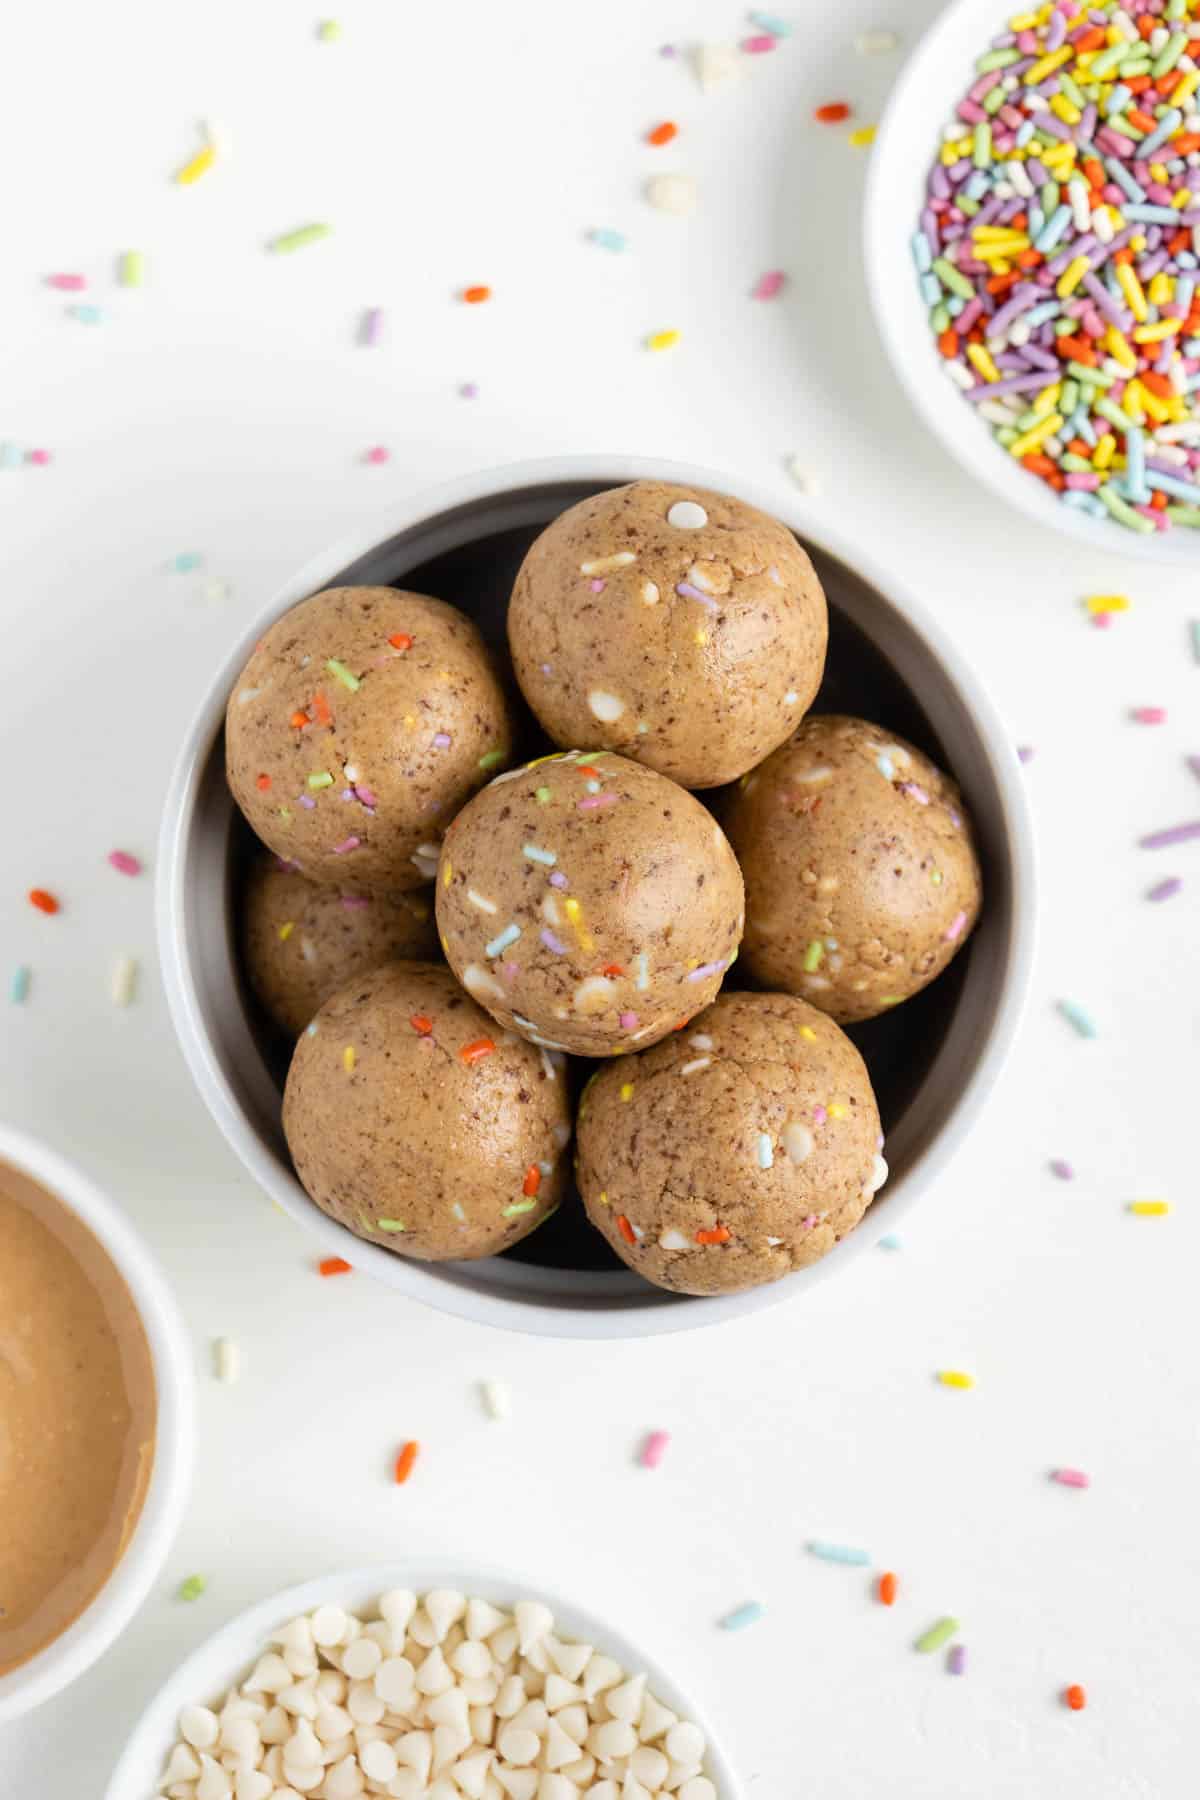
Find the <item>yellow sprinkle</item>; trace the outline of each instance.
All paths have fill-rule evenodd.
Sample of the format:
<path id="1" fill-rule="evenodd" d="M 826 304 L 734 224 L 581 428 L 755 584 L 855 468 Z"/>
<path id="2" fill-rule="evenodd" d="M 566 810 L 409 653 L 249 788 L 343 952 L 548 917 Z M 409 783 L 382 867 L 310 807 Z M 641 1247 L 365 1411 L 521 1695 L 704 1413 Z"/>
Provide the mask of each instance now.
<path id="1" fill-rule="evenodd" d="M 1177 210 L 1183 211 L 1191 204 L 1193 197 L 1192 193 L 1186 188 L 1182 188 L 1175 193 L 1170 204 Z M 1161 271 L 1154 279 L 1170 283 L 1170 278 Z"/>
<path id="2" fill-rule="evenodd" d="M 343 1067 L 347 1073 L 353 1073 L 356 1063 L 356 1053 L 354 1047 L 347 1045 L 343 1052 Z"/>
<path id="3" fill-rule="evenodd" d="M 674 347 L 681 341 L 681 332 L 673 329 L 650 334 L 646 340 L 646 348 L 652 351 L 664 351 Z"/>
<path id="4" fill-rule="evenodd" d="M 1144 234 L 1140 232 L 1131 238 L 1129 246 L 1134 252 L 1139 254 L 1147 248 L 1147 240 Z"/>
<path id="5" fill-rule="evenodd" d="M 1041 14 L 1036 11 L 1029 11 L 1012 16 L 1008 22 L 1011 30 L 1015 32 L 1034 28 L 1041 20 Z"/>
<path id="6" fill-rule="evenodd" d="M 1129 1208 L 1130 1212 L 1138 1216 L 1163 1216 L 1169 1213 L 1171 1204 L 1162 1200 L 1143 1200 L 1132 1202 Z"/>
<path id="7" fill-rule="evenodd" d="M 1037 449 L 1061 427 L 1064 421 L 1061 414 L 1053 412 L 1013 442 L 1009 447 L 1010 455 L 1018 459 Z"/>
<path id="8" fill-rule="evenodd" d="M 177 172 L 175 180 L 178 185 L 191 185 L 212 167 L 216 159 L 216 145 L 210 142 L 205 145 L 188 163 Z"/>
<path id="9" fill-rule="evenodd" d="M 974 367 L 987 382 L 999 381 L 1000 373 L 991 355 L 982 344 L 968 343 L 966 347 L 966 354 Z"/>
<path id="10" fill-rule="evenodd" d="M 1167 406 L 1158 396 L 1153 394 L 1137 379 L 1133 379 L 1127 385 L 1122 400 L 1124 408 L 1128 411 L 1133 407 L 1138 414 L 1147 414 L 1157 423 L 1165 423 L 1169 415 Z"/>
<path id="11" fill-rule="evenodd" d="M 1055 382 L 1039 392 L 1034 401 L 1032 409 L 1039 418 L 1043 418 L 1049 413 L 1054 411 L 1058 400 L 1061 394 L 1061 383 Z"/>
<path id="12" fill-rule="evenodd" d="M 1085 256 L 1081 255 L 1074 258 L 1059 278 L 1056 287 L 1056 293 L 1062 299 L 1073 293 L 1090 267 L 1089 259 Z"/>
<path id="13" fill-rule="evenodd" d="M 443 867 L 443 885 L 448 887 L 451 883 L 452 879 L 452 865 L 448 858 Z"/>
<path id="14" fill-rule="evenodd" d="M 564 909 L 568 918 L 574 923 L 578 922 L 581 910 L 579 901 L 573 897 L 567 897 L 564 902 Z"/>
<path id="15" fill-rule="evenodd" d="M 1072 46 L 1065 46 L 1038 60 L 1024 74 L 1024 85 L 1036 86 L 1046 79 L 1048 75 L 1068 61 L 1074 52 Z"/>
<path id="16" fill-rule="evenodd" d="M 634 1083 L 624 1083 L 619 1091 L 621 1101 L 626 1103 L 631 1100 L 634 1092 Z"/>
<path id="17" fill-rule="evenodd" d="M 973 1376 L 963 1371 L 947 1370 L 938 1372 L 938 1379 L 941 1384 L 948 1387 L 958 1389 L 970 1389 L 976 1384 Z"/>
<path id="18" fill-rule="evenodd" d="M 288 921 L 279 927 L 278 935 L 281 941 L 286 941 L 290 936 L 294 929 L 294 921 Z"/>
<path id="19" fill-rule="evenodd" d="M 1128 611 L 1131 603 L 1126 595 L 1091 595 L 1086 597 L 1085 604 L 1088 611 L 1093 614 L 1104 614 Z"/>
<path id="20" fill-rule="evenodd" d="M 694 638 L 697 645 L 703 646 L 709 641 L 708 634 L 704 629 L 697 629 L 694 634 Z"/>
<path id="21" fill-rule="evenodd" d="M 1135 327 L 1132 333 L 1134 341 L 1138 343 L 1153 343 L 1160 342 L 1178 333 L 1183 325 L 1181 320 L 1170 318 Z"/>
<path id="22" fill-rule="evenodd" d="M 1028 235 L 1014 230 L 1006 226 L 989 226 L 985 225 L 972 228 L 972 237 L 975 244 L 1002 243 L 1014 246 L 1028 247 L 1030 241 Z"/>
<path id="23" fill-rule="evenodd" d="M 1190 97 L 1200 86 L 1200 70 L 1193 70 L 1185 73 L 1180 81 L 1172 91 L 1171 104 L 1182 108 L 1184 101 Z"/>
<path id="24" fill-rule="evenodd" d="M 601 1191 L 599 1198 L 600 1199 L 600 1203 L 607 1206 L 609 1202 L 608 1196 L 606 1191 Z"/>
<path id="25" fill-rule="evenodd" d="M 1055 94 L 1050 99 L 1049 104 L 1052 111 L 1067 124 L 1074 125 L 1081 121 L 1082 115 L 1080 111 L 1065 95 Z"/>
<path id="26" fill-rule="evenodd" d="M 807 1025 L 799 1026 L 799 1035 L 809 1041 L 816 1041 L 817 1035 L 814 1029 Z"/>
<path id="27" fill-rule="evenodd" d="M 839 1119 L 847 1116 L 847 1109 L 839 1104 L 831 1104 L 826 1108 L 828 1117 Z"/>
<path id="28" fill-rule="evenodd" d="M 1136 320 L 1140 323 L 1144 323 L 1148 315 L 1148 308 L 1145 294 L 1136 273 L 1129 263 L 1121 263 L 1116 266 L 1117 280 Z"/>
<path id="29" fill-rule="evenodd" d="M 1111 463 L 1116 449 L 1116 440 L 1113 434 L 1106 432 L 1098 440 L 1092 459 L 1093 467 L 1100 472 L 1107 469 Z"/>
<path id="30" fill-rule="evenodd" d="M 1114 325 L 1109 325 L 1105 335 L 1105 347 L 1126 373 L 1135 373 L 1137 368 L 1137 356 L 1121 331 Z"/>
<path id="31" fill-rule="evenodd" d="M 1050 149 L 1041 151 L 1041 161 L 1048 166 L 1055 167 L 1060 164 L 1073 163 L 1075 158 L 1076 151 L 1074 143 L 1065 141 L 1055 145 Z"/>
<path id="32" fill-rule="evenodd" d="M 849 135 L 849 143 L 856 148 L 866 147 L 873 143 L 876 135 L 876 127 L 872 125 L 855 129 Z"/>

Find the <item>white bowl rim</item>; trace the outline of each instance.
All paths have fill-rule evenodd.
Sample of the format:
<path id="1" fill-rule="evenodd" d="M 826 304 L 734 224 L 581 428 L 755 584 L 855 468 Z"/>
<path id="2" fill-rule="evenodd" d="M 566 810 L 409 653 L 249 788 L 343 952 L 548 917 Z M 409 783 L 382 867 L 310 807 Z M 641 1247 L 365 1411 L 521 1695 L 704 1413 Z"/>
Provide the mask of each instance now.
<path id="1" fill-rule="evenodd" d="M 483 469 L 408 495 L 375 522 L 316 555 L 282 585 L 249 623 L 210 683 L 187 730 L 167 790 L 158 847 L 156 897 L 158 948 L 169 1008 L 188 1068 L 223 1136 L 261 1187 L 335 1255 L 353 1256 L 355 1269 L 375 1271 L 393 1288 L 453 1316 L 533 1335 L 567 1338 L 623 1339 L 691 1329 L 756 1312 L 791 1299 L 786 1279 L 740 1293 L 688 1301 L 669 1295 L 631 1309 L 582 1309 L 468 1290 L 437 1278 L 436 1268 L 361 1241 L 310 1203 L 301 1215 L 271 1156 L 244 1118 L 205 1032 L 197 990 L 178 924 L 184 912 L 187 831 L 205 756 L 224 712 L 227 693 L 254 643 L 274 618 L 393 537 L 462 507 L 539 486 L 577 483 L 611 488 L 636 480 L 661 480 L 733 493 L 774 516 L 869 583 L 893 605 L 943 669 L 971 714 L 1002 804 L 1011 869 L 1012 913 L 1006 980 L 981 1054 L 951 1116 L 909 1168 L 906 1196 L 890 1201 L 889 1232 L 964 1142 L 1010 1050 L 1027 1000 L 1034 954 L 1034 841 L 1029 809 L 1015 749 L 986 690 L 941 628 L 888 570 L 793 500 L 725 472 L 665 459 L 598 453 L 538 459 Z M 824 1279 L 873 1246 L 873 1234 L 861 1226 L 804 1273 L 807 1288 Z"/>
<path id="2" fill-rule="evenodd" d="M 928 123 L 928 154 L 913 182 L 914 195 L 921 192 L 939 129 L 967 88 L 969 69 L 964 62 L 960 81 L 933 118 L 928 88 L 940 90 L 944 43 L 957 32 L 965 18 L 978 15 L 981 42 L 1003 27 L 1006 15 L 999 0 L 951 0 L 919 37 L 895 79 L 872 145 L 862 215 L 862 242 L 867 286 L 875 322 L 893 370 L 916 413 L 947 452 L 984 487 L 1045 528 L 1072 537 L 1102 555 L 1127 555 L 1185 568 L 1200 567 L 1200 533 L 1188 529 L 1140 534 L 1064 505 L 1023 468 L 1006 467 L 1003 453 L 960 395 L 953 394 L 963 429 L 952 428 L 933 397 L 948 387 L 922 305 L 921 346 L 901 322 L 902 309 L 891 303 L 895 290 L 890 246 L 898 229 L 896 207 L 889 191 L 900 158 L 909 157 L 908 144 L 901 144 L 909 111 L 919 112 Z M 916 293 L 916 277 L 906 243 L 918 226 L 915 205 L 904 224 L 905 270 Z"/>
<path id="3" fill-rule="evenodd" d="M 184 1705 L 210 1703 L 253 1665 L 271 1633 L 293 1617 L 329 1602 L 357 1610 L 391 1588 L 406 1588 L 420 1594 L 446 1587 L 509 1608 L 517 1598 L 540 1599 L 549 1607 L 568 1639 L 588 1643 L 617 1659 L 630 1674 L 644 1670 L 656 1698 L 699 1726 L 708 1740 L 707 1771 L 715 1783 L 720 1800 L 742 1800 L 744 1790 L 716 1733 L 701 1708 L 659 1664 L 598 1613 L 514 1572 L 433 1557 L 415 1557 L 406 1561 L 366 1566 L 312 1578 L 249 1606 L 196 1647 L 161 1685 L 136 1723 L 105 1790 L 105 1800 L 149 1800 L 176 1735 L 178 1714 Z"/>
<path id="4" fill-rule="evenodd" d="M 100 1591 L 71 1626 L 32 1658 L 0 1678 L 0 1723 L 16 1717 L 49 1699 L 90 1667 L 124 1630 L 161 1571 L 187 1503 L 195 1450 L 194 1381 L 191 1346 L 173 1295 L 156 1261 L 115 1202 L 76 1166 L 30 1135 L 0 1123 L 0 1160 L 40 1183 L 84 1224 L 109 1256 L 127 1286 L 145 1330 L 154 1369 L 157 1404 L 155 1448 L 152 1472 L 141 1512 L 126 1551 Z"/>

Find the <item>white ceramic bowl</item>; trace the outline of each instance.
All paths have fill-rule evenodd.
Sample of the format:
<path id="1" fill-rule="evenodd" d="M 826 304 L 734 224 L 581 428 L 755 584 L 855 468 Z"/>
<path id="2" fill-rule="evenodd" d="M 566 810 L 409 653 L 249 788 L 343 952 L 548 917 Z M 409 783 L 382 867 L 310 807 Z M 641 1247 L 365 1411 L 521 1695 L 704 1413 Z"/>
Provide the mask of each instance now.
<path id="1" fill-rule="evenodd" d="M 920 39 L 898 77 L 872 147 L 864 214 L 864 251 L 868 288 L 879 331 L 895 372 L 912 405 L 954 459 L 993 492 L 1037 522 L 1102 550 L 1195 569 L 1200 566 L 1200 534 L 1186 527 L 1144 535 L 1069 507 L 995 443 L 987 426 L 944 374 L 917 281 L 910 245 L 924 201 L 927 172 L 940 146 L 940 132 L 975 77 L 974 62 L 1014 11 L 1001 0 L 953 0 Z"/>
<path id="2" fill-rule="evenodd" d="M 88 1228 L 124 1279 L 145 1330 L 153 1367 L 157 1400 L 156 1442 L 152 1471 L 142 1511 L 123 1557 L 93 1601 L 70 1627 L 42 1651 L 0 1679 L 0 1722 L 19 1716 L 54 1695 L 100 1658 L 129 1622 L 161 1570 L 186 1506 L 194 1452 L 193 1379 L 191 1348 L 173 1298 L 155 1262 L 114 1201 L 99 1191 L 83 1173 L 34 1139 L 0 1125 L 0 1160 L 42 1185 Z"/>
<path id="3" fill-rule="evenodd" d="M 405 502 L 377 532 L 321 556 L 299 572 L 246 628 L 211 681 L 169 787 L 159 848 L 158 935 L 166 989 L 183 1051 L 209 1109 L 248 1169 L 284 1210 L 309 1226 L 322 1248 L 411 1296 L 476 1321 L 565 1337 L 629 1337 L 716 1323 L 801 1296 L 892 1229 L 967 1135 L 1012 1040 L 1028 979 L 1034 915 L 1031 834 L 1018 759 L 981 683 L 889 574 L 812 524 L 797 508 L 723 473 L 633 458 L 559 459 L 482 473 Z M 973 816 L 984 864 L 986 912 L 968 946 L 938 983 L 888 1016 L 852 1031 L 867 1057 L 884 1117 L 891 1177 L 864 1224 L 813 1267 L 748 1293 L 703 1299 L 667 1294 L 617 1263 L 571 1205 L 505 1257 L 454 1263 L 420 1263 L 359 1240 L 310 1202 L 292 1171 L 280 1125 L 280 1076 L 240 979 L 231 909 L 234 871 L 248 838 L 224 784 L 223 723 L 226 698 L 253 645 L 271 621 L 300 599 L 329 584 L 394 583 L 437 594 L 471 611 L 494 643 L 503 645 L 505 603 L 523 551 L 547 521 L 591 492 L 649 476 L 734 492 L 786 521 L 803 538 L 818 565 L 831 607 L 831 652 L 818 707 L 874 717 L 929 749 L 958 778 Z"/>
<path id="4" fill-rule="evenodd" d="M 509 1609 L 521 1598 L 540 1598 L 555 1614 L 556 1630 L 571 1640 L 589 1643 L 617 1660 L 629 1673 L 646 1672 L 650 1689 L 668 1707 L 700 1726 L 709 1742 L 705 1770 L 716 1786 L 719 1800 L 742 1800 L 744 1792 L 707 1718 L 694 1700 L 616 1626 L 567 1599 L 546 1591 L 541 1585 L 504 1573 L 423 1559 L 324 1576 L 282 1592 L 241 1613 L 192 1653 L 161 1687 L 138 1722 L 106 1789 L 105 1800 L 152 1800 L 165 1761 L 176 1738 L 178 1714 L 186 1704 L 211 1704 L 247 1673 L 265 1647 L 268 1636 L 294 1616 L 331 1602 L 353 1611 L 369 1605 L 390 1588 L 406 1588 L 421 1593 L 437 1588 L 450 1588 Z"/>

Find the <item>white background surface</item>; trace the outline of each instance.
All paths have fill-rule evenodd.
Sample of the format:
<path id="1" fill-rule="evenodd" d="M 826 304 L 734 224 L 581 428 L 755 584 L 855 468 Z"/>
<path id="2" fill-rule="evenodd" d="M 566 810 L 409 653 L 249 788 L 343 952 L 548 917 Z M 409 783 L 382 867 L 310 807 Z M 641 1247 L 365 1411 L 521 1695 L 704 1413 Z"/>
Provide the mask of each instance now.
<path id="1" fill-rule="evenodd" d="M 122 7 L 24 6 L 7 22 L 1 437 L 54 452 L 52 467 L 0 472 L 3 546 L 4 961 L 33 967 L 30 1003 L 1 1015 L 1 1104 L 116 1190 L 163 1258 L 193 1329 L 201 1381 L 202 1456 L 188 1522 L 158 1593 L 102 1667 L 0 1740 L 3 1800 L 92 1800 L 144 1700 L 170 1663 L 242 1604 L 307 1575 L 417 1548 L 510 1565 L 617 1613 L 711 1705 L 756 1800 L 906 1796 L 1178 1797 L 1194 1791 L 1196 1418 L 1195 955 L 1200 848 L 1139 852 L 1138 834 L 1200 813 L 1200 789 L 1182 761 L 1200 742 L 1186 621 L 1200 606 L 1188 580 L 1039 534 L 971 488 L 906 414 L 875 341 L 862 294 L 856 232 L 865 158 L 810 111 L 843 96 L 875 119 L 898 58 L 854 56 L 856 30 L 889 25 L 910 41 L 935 9 L 927 0 L 789 4 L 797 32 L 739 88 L 708 97 L 657 45 L 734 39 L 746 29 L 735 4 L 340 0 L 341 43 L 316 42 L 317 12 L 276 0 L 186 8 L 129 0 Z M 231 634 L 295 565 L 420 482 L 532 454 L 591 450 L 674 455 L 786 486 L 784 458 L 801 453 L 828 519 L 888 552 L 985 673 L 1030 763 L 1043 881 L 1040 959 L 1028 1024 L 983 1125 L 890 1254 L 881 1251 L 796 1304 L 717 1332 L 623 1345 L 546 1345 L 439 1318 L 357 1278 L 318 1281 L 310 1243 L 255 1192 L 202 1110 L 175 1048 L 154 967 L 150 879 L 122 880 L 103 861 L 114 845 L 152 855 L 162 791 L 183 725 Z M 904 1584 L 893 1612 L 874 1605 L 865 1576 L 805 1556 L 810 1535 L 864 1546 Z M 648 210 L 639 184 L 660 168 L 693 172 L 703 201 L 687 222 Z M 943 1611 L 963 1619 L 969 1676 L 912 1653 L 912 1638 Z M 191 190 L 169 179 L 198 146 L 201 117 L 225 130 L 229 154 Z M 83 269 L 105 322 L 79 325 L 40 277 Z M 1088 626 L 1078 600 L 1095 590 L 1129 592 L 1134 608 L 1107 633 Z M 290 258 L 263 254 L 267 238 L 319 218 L 337 235 Z M 211 1381 L 207 1345 L 219 1333 L 239 1341 L 246 1372 L 233 1389 Z M 109 1005 L 109 966 L 126 949 L 144 963 L 137 1005 Z M 512 1422 L 487 1422 L 474 1387 L 485 1376 L 512 1384 Z M 425 1445 L 417 1475 L 402 1492 L 387 1482 L 389 1456 L 409 1435 Z M 751 1596 L 771 1609 L 753 1631 L 726 1637 L 713 1619 Z M 661 1425 L 674 1439 L 659 1473 L 633 1466 L 640 1434 Z M 127 246 L 147 254 L 145 289 L 115 289 L 113 258 Z M 1088 1007 L 1100 1035 L 1082 1042 L 1052 1012 L 1060 994 Z M 773 266 L 792 276 L 784 299 L 756 305 L 747 290 Z M 355 328 L 367 305 L 387 309 L 385 343 L 359 348 Z M 45 920 L 22 897 L 35 882 L 63 895 L 63 915 Z M 646 149 L 641 134 L 665 116 L 684 128 L 670 150 Z M 670 356 L 642 352 L 642 334 L 674 326 L 685 338 Z M 583 241 L 597 224 L 628 232 L 621 257 Z M 1086 1494 L 1047 1483 L 1059 1463 L 1091 1471 Z M 172 1591 L 193 1570 L 209 1577 L 206 1598 L 188 1607 Z M 455 289 L 482 280 L 496 290 L 489 307 L 456 305 Z M 1132 1219 L 1127 1202 L 1168 1196 L 1171 1218 Z M 975 1371 L 973 1393 L 940 1390 L 935 1369 Z M 1185 892 L 1158 908 L 1143 890 L 1174 872 Z M 1165 728 L 1129 723 L 1136 704 L 1168 706 Z M 204 553 L 202 577 L 166 572 L 184 551 Z M 1076 1680 L 1090 1693 L 1082 1716 L 1058 1698 Z M 1071 1184 L 1047 1173 L 1051 1155 L 1075 1163 Z"/>

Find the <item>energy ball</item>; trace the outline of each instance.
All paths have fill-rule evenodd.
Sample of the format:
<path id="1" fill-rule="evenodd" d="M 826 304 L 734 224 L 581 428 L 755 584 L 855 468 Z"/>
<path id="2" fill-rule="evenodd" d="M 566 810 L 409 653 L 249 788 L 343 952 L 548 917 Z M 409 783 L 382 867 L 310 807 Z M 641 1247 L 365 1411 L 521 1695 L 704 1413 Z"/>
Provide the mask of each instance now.
<path id="1" fill-rule="evenodd" d="M 243 965 L 253 990 L 270 1018 L 289 1036 L 297 1036 L 327 998 L 347 981 L 393 959 L 425 959 L 437 955 L 437 936 L 432 891 L 370 894 L 312 882 L 265 852 L 251 870 L 241 904 L 241 941 Z"/>
<path id="2" fill-rule="evenodd" d="M 437 599 L 384 587 L 326 589 L 293 608 L 267 630 L 233 688 L 226 714 L 226 776 L 236 802 L 261 841 L 313 880 L 382 892 L 411 889 L 432 879 L 443 828 L 472 793 L 507 761 L 512 734 L 507 702 L 482 640 L 467 617 Z"/>
<path id="3" fill-rule="evenodd" d="M 564 1067 L 514 1034 L 500 1032 L 443 967 L 419 963 L 392 963 L 346 984 L 322 1007 L 296 1045 L 285 1088 L 282 1122 L 296 1171 L 308 1194 L 324 1212 L 361 1238 L 413 1258 L 430 1261 L 479 1258 L 505 1251 L 543 1223 L 561 1201 L 568 1173 L 563 1154 L 572 1134 Z"/>
<path id="4" fill-rule="evenodd" d="M 968 820 L 956 785 L 914 746 L 869 722 L 837 715 L 821 715 L 806 719 L 791 739 L 750 776 L 731 803 L 725 822 L 740 859 L 747 889 L 747 920 L 743 951 L 747 972 L 764 987 L 798 993 L 841 1023 L 871 1018 L 913 995 L 940 974 L 965 942 L 981 910 L 981 877 Z"/>
<path id="5" fill-rule="evenodd" d="M 656 1285 L 696 1296 L 734 1292 L 768 1283 L 818 1260 L 857 1225 L 886 1176 L 878 1111 L 866 1068 L 855 1047 L 836 1024 L 795 996 L 727 992 L 682 1032 L 635 1059 L 603 1068 L 585 1090 L 577 1121 L 577 1175 L 588 1216 L 623 1261 Z"/>
<path id="6" fill-rule="evenodd" d="M 537 1042 L 590 1057 L 617 1054 L 652 1044 L 711 1002 L 736 954 L 744 920 L 741 873 L 723 832 L 700 802 L 660 774 L 611 753 L 572 752 L 538 761 L 494 780 L 455 820 L 444 841 L 436 901 L 443 951 L 464 986 L 492 1017 Z"/>
<path id="7" fill-rule="evenodd" d="M 689 788 L 706 788 L 732 781 L 760 761 L 788 736 L 816 696 L 823 672 L 827 638 L 826 600 L 812 564 L 790 530 L 743 502 L 711 491 L 642 480 L 589 498 L 560 515 L 533 544 L 518 574 L 507 619 L 511 652 L 521 690 L 546 731 L 561 746 L 592 742 L 619 751 Z"/>

